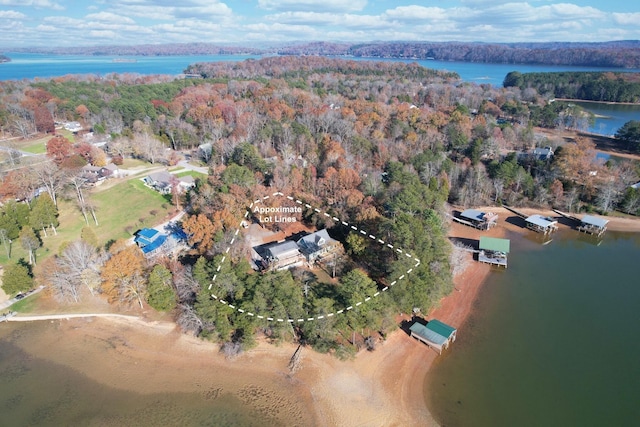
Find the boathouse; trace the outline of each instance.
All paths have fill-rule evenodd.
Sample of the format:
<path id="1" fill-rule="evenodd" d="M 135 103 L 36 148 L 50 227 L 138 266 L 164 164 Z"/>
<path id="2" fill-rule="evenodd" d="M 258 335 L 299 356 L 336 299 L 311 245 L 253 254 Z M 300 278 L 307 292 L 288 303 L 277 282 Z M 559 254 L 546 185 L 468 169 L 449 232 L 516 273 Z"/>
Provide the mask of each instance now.
<path id="1" fill-rule="evenodd" d="M 527 228 L 537 232 L 547 234 L 556 231 L 558 222 L 552 218 L 544 216 L 537 214 L 530 216 L 526 218 L 526 222 Z"/>
<path id="2" fill-rule="evenodd" d="M 449 344 L 455 341 L 456 337 L 456 329 L 438 320 L 434 319 L 424 325 L 416 321 L 410 328 L 412 338 L 413 337 L 434 349 L 441 355 L 442 350 L 448 348 Z"/>
<path id="3" fill-rule="evenodd" d="M 487 237 L 480 237 L 478 259 L 481 262 L 501 266 L 507 267 L 507 257 L 510 250 L 510 240 L 506 239 Z"/>
<path id="4" fill-rule="evenodd" d="M 600 237 L 606 230 L 609 220 L 589 215 L 585 215 L 582 219 L 580 224 L 577 228 L 579 231 L 591 234 Z"/>
<path id="5" fill-rule="evenodd" d="M 457 222 L 468 225 L 480 230 L 487 230 L 497 225 L 498 215 L 493 213 L 482 212 L 474 209 L 468 209 L 460 213 L 460 218 L 455 218 Z"/>

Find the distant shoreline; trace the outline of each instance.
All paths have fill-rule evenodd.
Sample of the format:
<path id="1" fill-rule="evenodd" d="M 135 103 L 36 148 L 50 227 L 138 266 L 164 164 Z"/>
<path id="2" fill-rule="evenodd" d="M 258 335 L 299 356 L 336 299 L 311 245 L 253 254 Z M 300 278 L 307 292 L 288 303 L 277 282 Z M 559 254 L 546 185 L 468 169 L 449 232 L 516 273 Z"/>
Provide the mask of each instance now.
<path id="1" fill-rule="evenodd" d="M 621 105 L 640 106 L 640 103 L 619 102 L 607 101 L 598 101 L 581 99 L 561 98 L 554 98 L 555 101 L 570 102 L 595 103 L 594 104 L 619 105 Z"/>

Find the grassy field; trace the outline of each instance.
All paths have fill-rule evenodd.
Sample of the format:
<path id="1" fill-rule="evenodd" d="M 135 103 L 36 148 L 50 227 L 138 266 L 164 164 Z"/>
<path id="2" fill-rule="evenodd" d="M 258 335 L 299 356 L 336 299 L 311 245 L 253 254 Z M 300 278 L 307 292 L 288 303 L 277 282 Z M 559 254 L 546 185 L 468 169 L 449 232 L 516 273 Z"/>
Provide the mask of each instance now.
<path id="1" fill-rule="evenodd" d="M 15 147 L 20 150 L 35 154 L 42 154 L 46 153 L 46 144 L 54 135 L 47 135 L 36 139 L 18 142 Z M 56 133 L 63 136 L 73 142 L 75 141 L 74 135 L 70 132 L 64 129 L 56 130 Z"/>
<path id="2" fill-rule="evenodd" d="M 14 303 L 10 308 L 10 310 L 20 313 L 27 313 L 32 312 L 37 305 L 39 300 L 43 293 L 38 293 L 28 297 Z"/>
<path id="3" fill-rule="evenodd" d="M 88 196 L 97 205 L 96 214 L 99 224 L 97 227 L 90 216 L 88 226 L 92 228 L 98 238 L 100 245 L 105 245 L 108 241 L 123 238 L 130 238 L 134 232 L 144 227 L 151 227 L 165 221 L 173 207 L 165 197 L 156 192 L 145 187 L 141 181 L 135 179 L 119 183 L 106 190 Z M 80 238 L 82 228 L 87 226 L 81 213 L 74 200 L 59 200 L 59 220 L 60 224 L 55 235 L 48 231 L 48 238 L 40 232 L 43 245 L 36 253 L 38 263 L 58 252 L 61 245 L 66 242 L 71 242 Z M 29 259 L 26 253 L 17 239 L 12 246 L 11 261 L 7 258 L 4 247 L 0 247 L 0 265 L 15 262 L 21 258 Z"/>
<path id="4" fill-rule="evenodd" d="M 207 175 L 205 174 L 200 173 L 196 171 L 188 170 L 190 171 L 185 171 L 177 173 L 175 177 L 191 176 L 194 178 L 206 179 Z"/>

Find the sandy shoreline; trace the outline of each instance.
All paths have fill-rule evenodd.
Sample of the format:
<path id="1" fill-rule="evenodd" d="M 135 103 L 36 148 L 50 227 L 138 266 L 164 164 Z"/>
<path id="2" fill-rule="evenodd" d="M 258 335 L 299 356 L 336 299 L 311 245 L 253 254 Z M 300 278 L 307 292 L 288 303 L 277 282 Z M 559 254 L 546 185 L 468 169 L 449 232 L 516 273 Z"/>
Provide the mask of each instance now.
<path id="1" fill-rule="evenodd" d="M 309 349 L 303 350 L 302 369 L 293 376 L 288 375 L 287 364 L 296 347 L 290 344 L 275 346 L 264 343 L 233 361 L 226 360 L 219 354 L 217 345 L 178 333 L 172 323 L 160 320 L 144 322 L 121 319 L 71 319 L 51 322 L 56 333 L 41 333 L 37 338 L 16 342 L 29 354 L 69 366 L 96 381 L 114 388 L 142 393 L 173 392 L 229 393 L 247 401 L 248 405 L 261 408 L 280 423 L 288 425 L 351 426 L 410 426 L 438 425 L 425 405 L 424 382 L 430 367 L 438 355 L 400 330 L 395 331 L 373 352 L 362 351 L 353 361 L 342 362 L 331 356 L 316 353 Z M 472 310 L 481 288 L 491 271 L 489 266 L 471 261 L 466 269 L 454 279 L 455 290 L 438 305 L 426 318 L 437 318 L 458 328 L 462 326 Z M 456 223 L 450 226 L 449 238 L 477 239 L 481 236 L 503 237 L 510 233 L 529 233 L 508 219 L 515 216 L 504 208 L 485 208 L 500 215 L 499 226 L 485 233 Z M 640 220 L 610 217 L 609 230 L 640 232 Z M 518 209 L 526 213 L 541 213 L 558 217 L 553 211 Z M 464 327 L 458 333 L 464 335 Z"/>

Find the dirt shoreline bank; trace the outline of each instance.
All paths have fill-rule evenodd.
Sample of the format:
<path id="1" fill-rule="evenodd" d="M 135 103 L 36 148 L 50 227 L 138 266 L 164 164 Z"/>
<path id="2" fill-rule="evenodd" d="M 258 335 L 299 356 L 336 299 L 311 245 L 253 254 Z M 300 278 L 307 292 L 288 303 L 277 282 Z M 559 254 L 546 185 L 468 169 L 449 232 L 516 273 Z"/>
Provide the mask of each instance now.
<path id="1" fill-rule="evenodd" d="M 332 426 L 353 425 L 376 426 L 411 426 L 438 425 L 425 404 L 424 385 L 429 370 L 438 355 L 400 330 L 395 331 L 373 352 L 362 351 L 353 361 L 342 362 L 330 356 L 316 353 L 309 349 L 304 350 L 301 370 L 293 376 L 288 376 L 287 365 L 296 347 L 290 344 L 275 346 L 262 342 L 257 347 L 231 362 L 220 355 L 217 345 L 181 334 L 172 323 L 163 321 L 146 322 L 115 319 L 79 319 L 52 321 L 47 333 L 16 342 L 29 354 L 68 366 L 100 383 L 118 389 L 147 394 L 161 392 L 229 393 L 241 399 L 250 391 L 258 397 L 246 403 L 263 409 L 280 424 Z M 427 319 L 437 318 L 460 329 L 459 334 L 464 335 L 464 325 L 491 270 L 489 266 L 472 261 L 462 273 L 454 278 L 455 290 L 427 315 Z M 514 221 L 507 221 L 514 214 L 502 208 L 489 207 L 485 209 L 500 214 L 500 226 L 485 233 L 457 223 L 451 225 L 449 235 L 451 239 L 477 239 L 481 236 L 503 237 L 510 233 L 529 233 Z M 640 220 L 612 217 L 608 229 L 619 231 L 640 232 Z M 531 209 L 518 209 L 526 213 L 541 213 L 556 217 L 556 212 Z M 456 351 L 455 343 L 449 351 Z"/>

